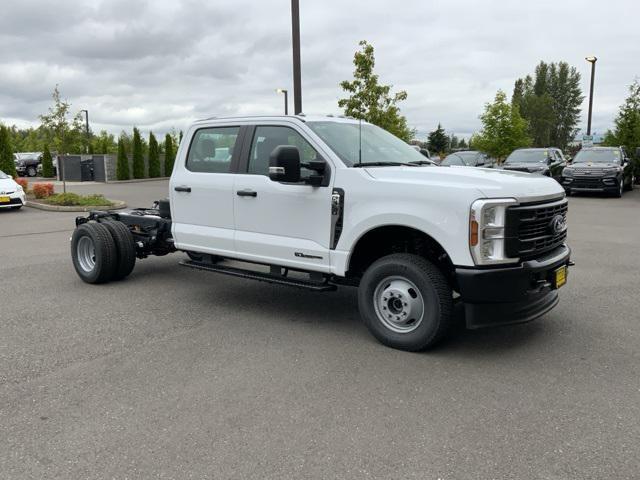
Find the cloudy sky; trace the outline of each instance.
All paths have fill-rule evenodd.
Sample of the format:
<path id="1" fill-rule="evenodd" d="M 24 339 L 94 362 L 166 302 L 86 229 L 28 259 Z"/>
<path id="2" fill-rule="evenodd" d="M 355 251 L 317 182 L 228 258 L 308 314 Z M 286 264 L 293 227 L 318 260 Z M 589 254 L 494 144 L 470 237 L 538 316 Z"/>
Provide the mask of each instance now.
<path id="1" fill-rule="evenodd" d="M 47 110 L 55 83 L 76 110 L 89 108 L 93 131 L 105 129 L 115 133 L 135 125 L 161 133 L 173 127 L 185 128 L 192 120 L 209 116 L 282 112 L 282 97 L 274 92 L 278 86 L 292 90 L 290 0 L 107 0 L 99 1 L 3 0 L 0 15 L 0 122 L 24 126 L 37 124 L 37 116 Z M 425 133 L 441 122 L 447 130 L 466 136 L 479 128 L 478 114 L 499 88 L 511 93 L 514 80 L 532 71 L 539 60 L 566 60 L 583 74 L 583 91 L 588 92 L 589 65 L 583 60 L 586 54 L 598 55 L 593 123 L 596 133 L 609 128 L 633 78 L 640 76 L 640 3 L 636 0 L 539 0 L 531 2 L 481 0 L 301 0 L 303 112 L 310 113 L 338 113 L 339 81 L 351 78 L 353 54 L 360 39 L 367 39 L 376 49 L 376 67 L 382 81 L 409 92 L 408 100 L 401 105 L 410 125 Z M 586 99 L 582 119 L 586 125 Z"/>

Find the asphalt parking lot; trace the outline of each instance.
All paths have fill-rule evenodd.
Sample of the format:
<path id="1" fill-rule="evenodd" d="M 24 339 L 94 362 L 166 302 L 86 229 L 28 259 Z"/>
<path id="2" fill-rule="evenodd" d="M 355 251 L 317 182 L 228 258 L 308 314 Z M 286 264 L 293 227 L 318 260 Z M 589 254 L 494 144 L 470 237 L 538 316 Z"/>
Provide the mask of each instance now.
<path id="1" fill-rule="evenodd" d="M 418 354 L 395 351 L 377 343 L 360 322 L 354 289 L 318 294 L 177 267 L 180 254 L 140 261 L 129 280 L 98 286 L 83 284 L 73 271 L 68 250 L 75 213 L 45 212 L 24 207 L 20 212 L 0 212 L 0 478 L 251 478 L 604 479 L 638 479 L 640 470 L 640 188 L 619 198 L 570 197 L 569 238 L 575 263 L 557 309 L 527 325 L 480 331 L 462 331 L 434 351 Z M 141 207 L 166 194 L 167 181 L 71 187 L 82 194 L 91 190 Z"/>

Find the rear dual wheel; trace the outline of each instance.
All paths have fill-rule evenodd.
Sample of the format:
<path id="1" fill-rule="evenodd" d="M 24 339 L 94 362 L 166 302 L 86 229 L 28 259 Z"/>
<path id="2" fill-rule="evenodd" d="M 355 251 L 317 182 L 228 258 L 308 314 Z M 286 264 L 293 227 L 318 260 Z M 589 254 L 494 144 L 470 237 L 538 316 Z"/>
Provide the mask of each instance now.
<path id="1" fill-rule="evenodd" d="M 127 227 L 119 222 L 108 221 L 103 223 L 90 222 L 81 225 L 74 231 L 71 241 L 71 254 L 74 267 L 81 279 L 87 283 L 97 284 L 124 278 L 131 272 L 135 264 L 135 247 L 133 238 Z"/>

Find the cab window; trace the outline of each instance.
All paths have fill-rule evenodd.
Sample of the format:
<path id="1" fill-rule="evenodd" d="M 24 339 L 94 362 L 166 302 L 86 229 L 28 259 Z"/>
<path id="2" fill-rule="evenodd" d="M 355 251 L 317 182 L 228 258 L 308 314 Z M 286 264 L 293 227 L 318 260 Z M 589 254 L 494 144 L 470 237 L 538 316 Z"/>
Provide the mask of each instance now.
<path id="1" fill-rule="evenodd" d="M 248 173 L 262 175 L 268 175 L 269 161 L 272 151 L 277 147 L 281 145 L 292 145 L 298 147 L 300 154 L 300 159 L 301 163 L 312 161 L 318 159 L 318 155 L 314 148 L 297 132 L 292 128 L 280 126 L 258 126 L 255 130 L 249 160 L 248 169 Z M 310 171 L 302 167 L 302 178 Z"/>
<path id="2" fill-rule="evenodd" d="M 239 131 L 239 127 L 218 127 L 214 128 L 205 128 L 198 130 L 195 134 L 190 146 L 187 158 L 186 168 L 192 172 L 213 173 L 229 173 L 231 169 L 231 161 Z"/>

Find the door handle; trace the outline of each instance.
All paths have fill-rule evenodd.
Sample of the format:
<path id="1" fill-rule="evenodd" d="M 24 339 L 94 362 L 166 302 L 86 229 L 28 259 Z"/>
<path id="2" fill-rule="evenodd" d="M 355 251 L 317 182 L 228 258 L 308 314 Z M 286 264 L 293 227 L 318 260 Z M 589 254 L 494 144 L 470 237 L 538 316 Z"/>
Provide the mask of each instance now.
<path id="1" fill-rule="evenodd" d="M 257 192 L 252 190 L 246 189 L 247 190 L 243 190 L 237 191 L 237 195 L 239 196 L 246 197 L 257 197 Z"/>
<path id="2" fill-rule="evenodd" d="M 174 190 L 178 192 L 185 192 L 190 193 L 191 191 L 191 187 L 187 186 L 177 186 L 173 188 L 175 189 Z"/>

